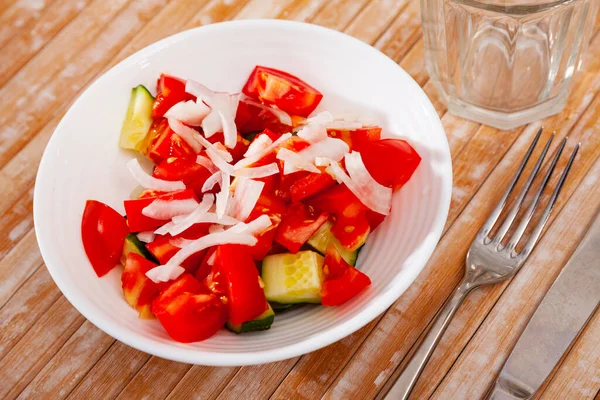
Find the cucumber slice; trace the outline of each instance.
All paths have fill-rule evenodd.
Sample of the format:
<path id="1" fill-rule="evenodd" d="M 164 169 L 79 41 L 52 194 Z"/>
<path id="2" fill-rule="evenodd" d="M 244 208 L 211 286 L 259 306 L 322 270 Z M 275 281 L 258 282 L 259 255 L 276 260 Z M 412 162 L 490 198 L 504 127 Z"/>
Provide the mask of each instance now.
<path id="1" fill-rule="evenodd" d="M 154 97 L 150 93 L 143 85 L 139 85 L 131 90 L 132 91 L 125 119 L 122 126 L 119 146 L 125 149 L 142 150 L 145 140 L 147 134 L 153 121 L 152 118 L 152 109 L 154 101 Z"/>
<path id="2" fill-rule="evenodd" d="M 267 300 L 283 304 L 312 303 L 321 303 L 321 288 L 323 280 L 323 274 L 322 270 L 324 259 L 320 254 L 312 251 L 302 251 L 295 254 L 288 253 L 266 256 L 262 263 L 262 278 L 265 284 L 264 291 Z"/>
<path id="3" fill-rule="evenodd" d="M 267 310 L 253 320 L 237 325 L 233 325 L 231 321 L 227 321 L 226 326 L 227 329 L 237 334 L 246 332 L 268 330 L 271 326 L 274 320 L 275 313 L 274 312 L 270 305 L 269 305 Z"/>
<path id="4" fill-rule="evenodd" d="M 283 304 L 275 302 L 270 302 L 270 305 L 276 313 L 287 310 L 295 306 L 295 304 Z"/>
<path id="5" fill-rule="evenodd" d="M 124 244 L 123 250 L 120 261 L 124 266 L 128 254 L 131 252 L 138 254 L 147 259 L 156 263 L 156 259 L 152 255 L 146 248 L 144 243 L 139 240 L 135 234 L 131 233 L 126 236 Z"/>
<path id="6" fill-rule="evenodd" d="M 348 264 L 354 266 L 358 256 L 358 250 L 354 251 L 350 251 L 342 246 L 341 244 L 334 236 L 331 232 L 332 222 L 327 221 L 308 239 L 307 244 L 323 255 L 325 255 L 327 247 L 330 243 L 334 245 L 341 256 Z"/>

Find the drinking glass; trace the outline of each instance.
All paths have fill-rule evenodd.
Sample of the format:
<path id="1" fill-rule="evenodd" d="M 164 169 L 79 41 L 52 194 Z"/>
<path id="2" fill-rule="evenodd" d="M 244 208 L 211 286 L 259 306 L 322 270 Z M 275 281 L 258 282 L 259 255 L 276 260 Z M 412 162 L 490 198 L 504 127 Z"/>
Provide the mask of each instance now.
<path id="1" fill-rule="evenodd" d="M 507 130 L 559 112 L 565 105 L 574 75 L 581 67 L 584 54 L 589 42 L 600 0 L 421 0 L 421 6 L 427 71 L 446 103 L 450 112 L 461 117 Z"/>

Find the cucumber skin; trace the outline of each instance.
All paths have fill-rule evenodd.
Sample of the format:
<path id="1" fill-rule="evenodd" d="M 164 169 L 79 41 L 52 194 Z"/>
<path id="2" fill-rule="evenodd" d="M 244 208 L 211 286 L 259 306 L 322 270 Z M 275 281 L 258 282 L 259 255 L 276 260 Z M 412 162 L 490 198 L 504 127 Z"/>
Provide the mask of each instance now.
<path id="1" fill-rule="evenodd" d="M 157 262 L 153 255 L 147 250 L 143 242 L 140 241 L 134 233 L 130 233 L 126 236 L 123 248 L 121 259 L 122 264 L 124 265 L 128 254 L 131 252 L 138 254 L 147 259 L 153 262 Z"/>
<path id="2" fill-rule="evenodd" d="M 268 309 L 256 318 L 254 320 L 248 321 L 238 325 L 233 325 L 231 321 L 227 321 L 226 328 L 232 332 L 238 334 L 254 331 L 262 331 L 270 329 L 271 326 L 274 321 L 275 314 L 273 310 L 270 305 Z"/>
<path id="3" fill-rule="evenodd" d="M 122 125 L 119 141 L 119 146 L 124 149 L 136 150 L 141 151 L 148 133 L 153 121 L 152 116 L 152 109 L 154 101 L 154 98 L 146 87 L 142 85 L 138 85 L 132 89 L 125 118 Z M 144 119 L 145 131 L 142 136 L 136 143 L 132 143 L 132 138 L 135 134 L 141 136 L 141 134 L 135 130 L 140 127 L 134 124 L 134 112 L 139 111 L 139 108 L 145 108 L 148 115 L 137 115 L 135 117 Z M 147 104 L 141 104 L 142 101 Z"/>

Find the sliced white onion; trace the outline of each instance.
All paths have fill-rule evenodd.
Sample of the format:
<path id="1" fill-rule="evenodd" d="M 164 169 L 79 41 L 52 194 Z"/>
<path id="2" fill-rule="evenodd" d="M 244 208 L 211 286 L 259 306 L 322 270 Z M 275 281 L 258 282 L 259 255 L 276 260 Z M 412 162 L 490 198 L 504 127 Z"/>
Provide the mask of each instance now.
<path id="1" fill-rule="evenodd" d="M 214 92 L 198 82 L 193 80 L 186 80 L 185 91 L 195 96 L 199 99 L 204 100 L 214 95 Z"/>
<path id="2" fill-rule="evenodd" d="M 236 186 L 234 194 L 234 205 L 232 213 L 233 217 L 243 222 L 247 219 L 257 202 L 264 187 L 264 182 L 257 181 L 243 177 L 239 177 Z"/>
<path id="3" fill-rule="evenodd" d="M 163 235 L 168 233 L 173 236 L 177 235 L 188 229 L 198 221 L 202 216 L 208 212 L 214 203 L 215 199 L 214 194 L 205 194 L 201 202 L 198 204 L 182 218 L 176 218 L 171 222 L 156 230 L 155 233 Z"/>
<path id="4" fill-rule="evenodd" d="M 132 159 L 127 163 L 127 167 L 134 179 L 144 188 L 159 191 L 171 192 L 185 189 L 186 187 L 182 181 L 169 181 L 158 179 L 145 172 L 142 168 L 137 159 Z"/>
<path id="5" fill-rule="evenodd" d="M 281 123 L 285 125 L 292 126 L 292 120 L 289 114 L 282 110 L 277 108 L 273 107 L 266 106 L 243 94 L 240 96 L 240 100 L 250 105 L 254 106 L 271 113 L 277 117 Z"/>
<path id="6" fill-rule="evenodd" d="M 329 158 L 323 157 L 315 157 L 315 165 L 318 167 L 325 167 L 329 166 L 331 160 Z"/>
<path id="7" fill-rule="evenodd" d="M 284 161 L 284 175 L 301 170 L 303 170 L 316 173 L 320 173 L 320 170 L 310 161 L 299 154 L 292 151 L 286 148 L 280 148 L 277 154 L 277 159 Z"/>
<path id="8" fill-rule="evenodd" d="M 327 111 L 323 111 L 314 116 L 309 118 L 305 120 L 305 125 L 314 124 L 324 125 L 326 124 L 333 121 L 334 119 L 333 115 L 329 112 Z"/>
<path id="9" fill-rule="evenodd" d="M 216 251 L 213 251 L 212 253 L 207 260 L 207 264 L 210 266 L 213 266 L 215 261 L 216 255 Z"/>
<path id="10" fill-rule="evenodd" d="M 238 169 L 234 171 L 233 175 L 237 177 L 245 177 L 253 179 L 267 177 L 279 173 L 279 168 L 277 163 L 270 163 L 270 164 L 262 166 L 251 168 L 247 167 L 247 168 Z"/>
<path id="11" fill-rule="evenodd" d="M 142 214 L 150 218 L 161 220 L 168 220 L 179 215 L 189 214 L 199 205 L 195 199 L 167 200 L 156 199 L 142 210 Z"/>
<path id="12" fill-rule="evenodd" d="M 203 145 L 200 140 L 201 136 L 196 130 L 187 126 L 180 121 L 176 119 L 172 118 L 168 118 L 168 122 L 171 129 L 178 135 L 197 153 L 198 153 L 203 149 Z"/>
<path id="13" fill-rule="evenodd" d="M 325 125 L 327 129 L 344 130 L 352 130 L 359 129 L 363 127 L 363 124 L 360 122 L 335 120 Z"/>
<path id="14" fill-rule="evenodd" d="M 208 157 L 202 155 L 198 155 L 196 159 L 196 163 L 203 166 L 204 167 L 210 172 L 213 174 L 219 171 L 219 170 L 214 164 Z"/>
<path id="15" fill-rule="evenodd" d="M 263 135 L 259 135 L 252 141 L 244 155 L 244 157 L 249 157 L 257 154 L 265 149 L 274 142 L 272 140 L 268 135 L 264 134 Z"/>
<path id="16" fill-rule="evenodd" d="M 150 243 L 154 241 L 156 235 L 151 231 L 143 231 L 145 232 L 140 232 L 136 235 L 139 241 L 146 243 Z"/>
<path id="17" fill-rule="evenodd" d="M 221 188 L 220 192 L 216 195 L 216 214 L 220 219 L 225 215 L 227 208 L 228 201 L 230 196 L 230 176 L 223 172 L 221 174 Z"/>
<path id="18" fill-rule="evenodd" d="M 297 136 L 303 139 L 312 144 L 318 142 L 327 138 L 328 137 L 327 130 L 324 125 L 318 124 L 310 124 L 305 126 L 305 127 L 298 131 Z"/>
<path id="19" fill-rule="evenodd" d="M 264 148 L 264 149 L 249 157 L 246 157 L 240 160 L 234 165 L 234 169 L 238 169 L 246 167 L 258 161 L 263 157 L 278 147 L 282 143 L 292 137 L 292 133 L 284 133 L 276 140 L 268 146 Z"/>
<path id="20" fill-rule="evenodd" d="M 206 116 L 202 122 L 202 126 L 205 136 L 208 137 L 221 130 L 223 131 L 225 147 L 234 148 L 237 142 L 237 129 L 235 123 L 235 118 L 239 101 L 240 95 L 212 91 L 200 83 L 190 80 L 186 81 L 186 91 L 195 95 L 211 108 L 210 113 Z"/>
<path id="21" fill-rule="evenodd" d="M 353 152 L 345 155 L 345 165 L 351 179 L 360 187 L 364 188 L 377 203 L 382 205 L 382 208 L 386 208 L 389 212 L 391 206 L 392 196 L 392 189 L 379 184 L 371 175 L 364 164 L 360 153 L 353 151 Z"/>
<path id="22" fill-rule="evenodd" d="M 180 102 L 171 107 L 164 115 L 167 118 L 173 118 L 191 126 L 200 126 L 203 120 L 210 112 L 210 108 L 201 101 L 197 102 L 191 100 Z"/>
<path id="23" fill-rule="evenodd" d="M 263 232 L 272 226 L 272 222 L 268 215 L 264 214 L 252 221 L 247 223 L 240 223 L 234 226 L 227 231 L 231 232 L 242 233 L 247 233 L 255 235 L 259 234 Z"/>
<path id="24" fill-rule="evenodd" d="M 211 112 L 207 117 L 203 119 L 202 124 L 203 135 L 207 138 L 211 137 L 222 129 L 221 118 L 218 112 Z"/>
<path id="25" fill-rule="evenodd" d="M 228 175 L 232 175 L 234 171 L 234 167 L 223 159 L 218 152 L 210 148 L 206 152 L 208 156 L 213 163 L 219 170 Z"/>
<path id="26" fill-rule="evenodd" d="M 180 250 L 163 266 L 159 266 L 153 269 L 168 267 L 179 266 L 190 256 L 206 248 L 218 245 L 227 244 L 239 244 L 252 246 L 256 244 L 257 240 L 254 236 L 247 233 L 234 233 L 226 231 L 207 235 L 192 242 L 186 245 Z"/>
<path id="27" fill-rule="evenodd" d="M 223 232 L 224 230 L 224 229 L 223 225 L 219 224 L 213 224 L 208 228 L 208 232 L 212 234 L 212 233 Z"/>
<path id="28" fill-rule="evenodd" d="M 212 190 L 216 184 L 220 182 L 222 178 L 221 174 L 223 174 L 219 171 L 213 173 L 204 183 L 201 189 L 202 193 Z"/>
<path id="29" fill-rule="evenodd" d="M 323 157 L 331 159 L 338 162 L 349 152 L 349 146 L 343 140 L 335 138 L 327 137 L 325 139 L 313 144 L 297 153 L 301 157 L 314 163 L 315 157 Z"/>
<path id="30" fill-rule="evenodd" d="M 177 279 L 179 276 L 185 272 L 185 269 L 178 265 L 172 265 L 166 266 L 157 266 L 146 272 L 146 276 L 155 283 L 164 282 Z"/>
<path id="31" fill-rule="evenodd" d="M 328 170 L 340 183 L 344 183 L 353 194 L 367 207 L 374 211 L 384 215 L 389 215 L 391 203 L 391 197 L 389 202 L 384 202 L 380 199 L 376 199 L 374 193 L 371 192 L 370 189 L 359 185 L 347 175 L 337 162 L 331 162 Z"/>

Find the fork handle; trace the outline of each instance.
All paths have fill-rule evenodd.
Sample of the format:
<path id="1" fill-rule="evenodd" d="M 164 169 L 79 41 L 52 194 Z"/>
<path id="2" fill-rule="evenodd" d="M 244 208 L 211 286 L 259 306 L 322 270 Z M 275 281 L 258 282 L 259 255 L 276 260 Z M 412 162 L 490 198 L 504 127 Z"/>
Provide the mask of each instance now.
<path id="1" fill-rule="evenodd" d="M 446 303 L 438 314 L 434 323 L 417 349 L 411 359 L 384 399 L 398 399 L 407 400 L 416 382 L 452 319 L 459 307 L 470 290 L 469 286 L 463 281 L 455 291 L 451 297 Z"/>

